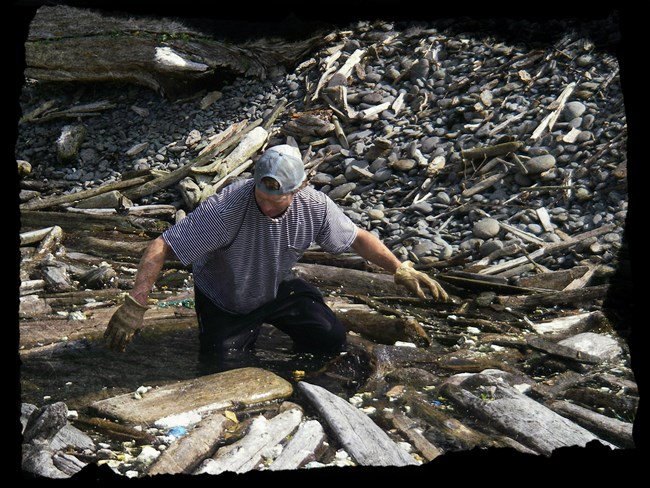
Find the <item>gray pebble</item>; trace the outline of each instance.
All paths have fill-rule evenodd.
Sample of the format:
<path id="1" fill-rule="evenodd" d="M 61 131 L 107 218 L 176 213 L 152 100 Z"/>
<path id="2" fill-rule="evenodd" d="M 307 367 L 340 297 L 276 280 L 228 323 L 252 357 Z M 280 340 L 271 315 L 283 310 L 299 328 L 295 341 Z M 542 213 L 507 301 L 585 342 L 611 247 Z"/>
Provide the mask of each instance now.
<path id="1" fill-rule="evenodd" d="M 565 106 L 562 113 L 564 120 L 569 121 L 575 118 L 582 116 L 586 109 L 586 106 L 582 102 L 576 101 L 569 101 Z"/>
<path id="2" fill-rule="evenodd" d="M 479 248 L 479 252 L 481 256 L 488 256 L 493 252 L 503 248 L 504 246 L 503 241 L 496 239 L 489 239 L 482 243 Z"/>
<path id="3" fill-rule="evenodd" d="M 410 210 L 411 209 L 422 214 L 426 215 L 430 214 L 433 210 L 433 208 L 431 204 L 425 201 L 423 201 L 410 206 Z"/>
<path id="4" fill-rule="evenodd" d="M 328 196 L 333 200 L 337 200 L 343 198 L 356 188 L 356 183 L 351 182 L 349 183 L 345 183 L 338 186 L 334 188 L 329 192 Z"/>
<path id="5" fill-rule="evenodd" d="M 473 228 L 473 232 L 474 236 L 483 239 L 488 239 L 494 237 L 499 233 L 500 229 L 499 222 L 495 219 L 491 218 L 484 218 L 474 224 Z"/>
<path id="6" fill-rule="evenodd" d="M 550 169 L 555 166 L 556 161 L 554 156 L 549 154 L 538 156 L 532 158 L 524 163 L 529 175 L 530 174 L 538 174 L 546 171 Z"/>

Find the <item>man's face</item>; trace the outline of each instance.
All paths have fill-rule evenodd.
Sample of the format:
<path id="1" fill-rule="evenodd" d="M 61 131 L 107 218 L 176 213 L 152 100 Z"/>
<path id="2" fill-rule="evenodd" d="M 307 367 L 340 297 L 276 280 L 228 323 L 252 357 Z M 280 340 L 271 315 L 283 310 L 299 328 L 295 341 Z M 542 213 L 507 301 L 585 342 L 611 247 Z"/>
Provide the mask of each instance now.
<path id="1" fill-rule="evenodd" d="M 257 204 L 263 214 L 271 218 L 276 218 L 282 215 L 291 204 L 295 195 L 292 193 L 280 195 L 273 195 L 265 193 L 257 188 L 255 188 L 255 196 Z"/>

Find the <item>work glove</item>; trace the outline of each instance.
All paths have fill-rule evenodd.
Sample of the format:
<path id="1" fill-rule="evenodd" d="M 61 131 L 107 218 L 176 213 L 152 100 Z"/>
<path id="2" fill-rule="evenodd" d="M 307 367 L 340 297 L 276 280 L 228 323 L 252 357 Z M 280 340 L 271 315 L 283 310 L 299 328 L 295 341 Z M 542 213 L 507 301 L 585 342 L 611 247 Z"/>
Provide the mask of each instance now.
<path id="1" fill-rule="evenodd" d="M 412 261 L 405 261 L 398 268 L 394 275 L 394 280 L 396 284 L 404 286 L 415 295 L 421 298 L 427 298 L 422 288 L 423 285 L 430 290 L 433 299 L 440 301 L 449 301 L 448 295 L 438 282 L 425 273 L 414 269 Z"/>
<path id="2" fill-rule="evenodd" d="M 105 342 L 110 349 L 123 352 L 137 331 L 143 327 L 144 315 L 148 307 L 142 305 L 129 295 L 127 295 L 124 304 L 117 309 L 111 318 L 104 334 L 104 338 Z"/>

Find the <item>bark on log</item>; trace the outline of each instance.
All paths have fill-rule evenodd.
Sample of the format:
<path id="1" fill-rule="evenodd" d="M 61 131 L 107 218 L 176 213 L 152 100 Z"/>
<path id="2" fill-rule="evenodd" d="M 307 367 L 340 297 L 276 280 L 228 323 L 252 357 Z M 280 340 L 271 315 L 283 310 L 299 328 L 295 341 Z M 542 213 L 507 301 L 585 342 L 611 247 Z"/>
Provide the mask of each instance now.
<path id="1" fill-rule="evenodd" d="M 92 427 L 107 432 L 112 438 L 119 439 L 126 441 L 134 441 L 140 445 L 152 443 L 155 439 L 152 435 L 144 431 L 136 429 L 127 425 L 123 425 L 103 418 L 80 416 L 74 422 L 79 424 Z"/>
<path id="2" fill-rule="evenodd" d="M 482 433 L 466 425 L 420 396 L 409 392 L 401 399 L 402 403 L 410 407 L 412 414 L 430 426 L 428 439 L 435 438 L 434 443 L 444 451 L 469 450 L 475 448 L 506 447 L 495 438 Z"/>
<path id="3" fill-rule="evenodd" d="M 39 8 L 30 27 L 25 47 L 26 77 L 48 82 L 126 82 L 148 87 L 165 96 L 174 97 L 207 83 L 238 76 L 264 78 L 271 69 L 278 66 L 290 66 L 323 43 L 326 36 L 316 35 L 293 43 L 279 39 L 260 39 L 237 45 L 217 40 L 214 33 L 206 29 L 198 29 L 170 19 L 126 16 L 103 11 L 60 6 Z"/>
<path id="4" fill-rule="evenodd" d="M 67 246 L 71 249 L 78 248 L 92 254 L 101 257 L 109 258 L 118 260 L 124 257 L 130 257 L 139 260 L 148 246 L 151 242 L 150 240 L 142 241 L 121 241 L 82 236 L 75 240 L 76 244 Z"/>
<path id="5" fill-rule="evenodd" d="M 617 396 L 588 387 L 584 386 L 578 386 L 567 390 L 564 394 L 564 399 L 568 400 L 586 407 L 591 407 L 595 406 L 602 409 L 612 415 L 620 416 L 620 418 L 633 419 L 636 415 L 639 404 L 639 398 L 627 395 Z"/>
<path id="6" fill-rule="evenodd" d="M 299 262 L 302 263 L 323 265 L 349 269 L 354 269 L 363 271 L 367 271 L 371 270 L 371 265 L 363 258 L 353 253 L 336 255 L 320 251 L 307 251 L 302 256 Z"/>
<path id="7" fill-rule="evenodd" d="M 584 275 L 590 269 L 586 266 L 575 266 L 567 270 L 561 270 L 538 274 L 530 276 L 516 278 L 512 281 L 518 286 L 530 288 L 543 288 L 551 290 L 561 291 L 574 280 Z"/>

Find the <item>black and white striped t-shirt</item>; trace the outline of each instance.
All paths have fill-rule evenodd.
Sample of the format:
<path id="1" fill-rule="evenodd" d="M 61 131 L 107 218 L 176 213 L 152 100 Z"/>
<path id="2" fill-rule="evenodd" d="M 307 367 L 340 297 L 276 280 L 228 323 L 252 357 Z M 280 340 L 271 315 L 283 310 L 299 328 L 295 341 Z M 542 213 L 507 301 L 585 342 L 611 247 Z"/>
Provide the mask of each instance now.
<path id="1" fill-rule="evenodd" d="M 280 282 L 290 276 L 292 267 L 313 242 L 327 252 L 342 253 L 349 249 L 357 235 L 357 227 L 327 195 L 308 186 L 296 193 L 290 207 L 282 216 L 274 219 L 262 214 L 254 199 L 254 180 L 242 180 L 231 184 L 204 202 L 182 220 L 163 233 L 162 237 L 173 250 L 177 258 L 185 265 L 192 264 L 195 285 L 218 306 L 232 313 L 247 313 L 274 298 Z"/>

